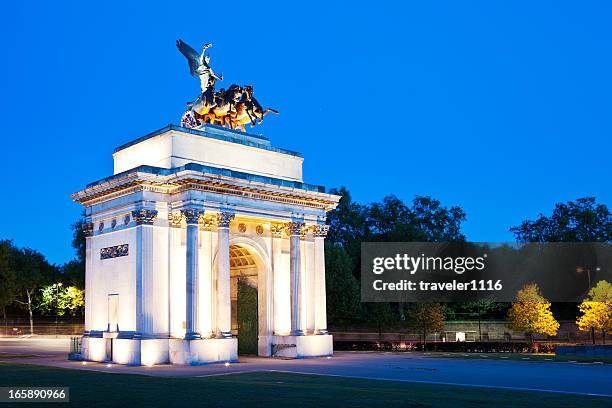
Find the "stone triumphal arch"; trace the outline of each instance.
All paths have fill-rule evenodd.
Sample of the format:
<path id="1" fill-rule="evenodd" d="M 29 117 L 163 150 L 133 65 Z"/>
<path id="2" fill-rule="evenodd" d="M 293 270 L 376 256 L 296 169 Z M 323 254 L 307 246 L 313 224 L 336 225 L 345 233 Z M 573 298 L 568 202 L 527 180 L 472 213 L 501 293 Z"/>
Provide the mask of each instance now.
<path id="1" fill-rule="evenodd" d="M 196 130 L 170 125 L 119 147 L 114 152 L 114 175 L 89 184 L 71 197 L 86 206 L 86 304 L 85 331 L 82 341 L 82 357 L 88 360 L 149 365 L 166 363 L 193 364 L 238 360 L 238 349 L 264 356 L 308 357 L 331 355 L 333 339 L 326 329 L 324 240 L 327 232 L 326 212 L 336 207 L 340 197 L 326 193 L 323 187 L 304 183 L 302 179 L 302 155 L 275 147 L 266 138 L 208 125 Z"/>

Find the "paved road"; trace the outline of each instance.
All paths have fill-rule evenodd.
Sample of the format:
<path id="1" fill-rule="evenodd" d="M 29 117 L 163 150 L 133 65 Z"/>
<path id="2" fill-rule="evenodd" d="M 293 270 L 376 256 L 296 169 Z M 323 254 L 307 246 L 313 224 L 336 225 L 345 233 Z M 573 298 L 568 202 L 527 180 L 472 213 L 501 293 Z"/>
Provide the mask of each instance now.
<path id="1" fill-rule="evenodd" d="M 24 354 L 44 356 L 66 356 L 70 350 L 70 337 L 58 338 L 35 338 L 0 338 L 0 354 Z"/>
<path id="2" fill-rule="evenodd" d="M 55 340 L 34 340 L 0 341 L 0 353 L 26 352 L 40 356 L 12 361 L 68 368 L 160 376 L 203 376 L 258 371 L 274 371 L 398 381 L 437 383 L 504 388 L 612 396 L 612 365 L 573 363 L 475 359 L 465 360 L 457 358 L 434 358 L 418 353 L 363 353 L 339 352 L 332 358 L 320 358 L 296 360 L 288 360 L 252 357 L 241 357 L 241 362 L 232 364 L 228 367 L 221 364 L 197 366 L 178 366 L 168 365 L 149 367 L 133 367 L 114 365 L 108 367 L 104 364 L 89 362 L 85 365 L 65 359 L 69 344 L 69 339 Z"/>

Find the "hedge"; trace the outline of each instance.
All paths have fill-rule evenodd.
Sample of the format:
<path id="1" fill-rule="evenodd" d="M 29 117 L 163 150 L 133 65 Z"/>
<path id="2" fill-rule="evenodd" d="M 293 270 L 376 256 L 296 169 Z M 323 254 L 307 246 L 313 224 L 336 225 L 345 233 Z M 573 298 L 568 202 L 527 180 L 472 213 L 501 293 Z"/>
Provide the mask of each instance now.
<path id="1" fill-rule="evenodd" d="M 554 353 L 557 346 L 562 345 L 568 345 L 568 343 L 536 342 L 533 343 L 527 342 L 426 342 L 426 351 L 477 353 Z M 415 341 L 334 341 L 334 350 L 340 351 L 423 351 L 423 343 Z"/>

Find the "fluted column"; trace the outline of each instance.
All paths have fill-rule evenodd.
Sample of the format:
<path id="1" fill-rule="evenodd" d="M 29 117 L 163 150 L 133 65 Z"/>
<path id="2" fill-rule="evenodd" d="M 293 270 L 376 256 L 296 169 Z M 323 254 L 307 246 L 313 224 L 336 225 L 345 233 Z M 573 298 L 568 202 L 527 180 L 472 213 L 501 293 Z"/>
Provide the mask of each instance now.
<path id="1" fill-rule="evenodd" d="M 231 326 L 231 298 L 230 275 L 229 235 L 229 228 L 231 220 L 236 216 L 228 212 L 222 212 L 217 215 L 218 239 L 217 285 L 217 324 L 218 336 L 222 338 L 228 338 L 232 337 Z"/>
<path id="2" fill-rule="evenodd" d="M 185 339 L 197 339 L 201 338 L 197 325 L 198 303 L 198 279 L 199 277 L 198 256 L 199 241 L 198 243 L 199 230 L 198 225 L 200 217 L 204 214 L 204 210 L 189 208 L 181 211 L 186 220 L 187 225 L 186 230 L 186 330 Z"/>
<path id="3" fill-rule="evenodd" d="M 324 246 L 324 240 L 329 230 L 329 225 L 324 225 L 317 224 L 312 227 L 312 229 L 314 240 L 314 268 L 315 290 L 315 334 L 328 334 L 327 328 L 326 311 L 326 292 L 325 269 Z"/>
<path id="4" fill-rule="evenodd" d="M 291 330 L 290 282 L 289 279 L 289 264 L 283 261 L 282 247 L 283 243 L 283 235 L 285 231 L 285 224 L 271 224 L 270 229 L 272 240 L 272 258 L 273 280 L 273 311 L 274 317 L 273 322 L 275 335 L 288 335 Z"/>
<path id="5" fill-rule="evenodd" d="M 291 334 L 296 336 L 303 335 L 302 324 L 304 322 L 303 315 L 304 311 L 301 305 L 301 294 L 302 290 L 301 285 L 301 264 L 300 235 L 305 223 L 297 221 L 286 223 L 290 234 L 290 277 L 291 299 Z"/>
<path id="6" fill-rule="evenodd" d="M 213 327 L 214 317 L 213 312 L 215 308 L 213 302 L 215 298 L 214 293 L 214 276 L 212 267 L 213 257 L 213 232 L 216 222 L 210 217 L 205 217 L 201 219 L 200 228 L 201 239 L 199 272 L 200 284 L 199 303 L 200 307 L 199 312 L 199 327 L 201 335 L 206 338 L 214 336 L 214 325 Z"/>
<path id="7" fill-rule="evenodd" d="M 132 217 L 136 223 L 136 330 L 137 334 L 145 336 L 152 333 L 153 327 L 153 316 L 151 304 L 154 300 L 152 299 L 153 271 L 153 224 L 158 214 L 157 210 L 147 209 L 142 208 L 132 212 Z"/>
<path id="8" fill-rule="evenodd" d="M 91 283 L 93 257 L 91 246 L 92 246 L 91 239 L 94 227 L 93 223 L 88 220 L 82 225 L 82 229 L 85 236 L 86 242 L 85 272 L 85 326 L 84 324 L 85 335 L 88 335 L 91 329 L 91 309 L 93 302 L 92 303 L 94 287 Z"/>

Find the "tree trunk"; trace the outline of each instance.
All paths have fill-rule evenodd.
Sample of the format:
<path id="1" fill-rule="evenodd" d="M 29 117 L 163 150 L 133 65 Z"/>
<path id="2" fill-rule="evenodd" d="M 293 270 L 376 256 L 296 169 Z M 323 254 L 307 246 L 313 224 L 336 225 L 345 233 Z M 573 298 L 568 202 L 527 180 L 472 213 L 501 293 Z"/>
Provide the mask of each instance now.
<path id="1" fill-rule="evenodd" d="M 595 334 L 594 327 L 591 327 L 591 331 L 592 343 L 594 345 L 596 344 L 595 339 Z"/>
<path id="2" fill-rule="evenodd" d="M 4 330 L 4 334 L 6 337 L 7 333 L 7 328 L 8 324 L 7 321 L 6 306 L 3 306 L 3 312 Z"/>
<path id="3" fill-rule="evenodd" d="M 426 329 L 424 329 L 423 332 L 423 351 L 426 351 Z"/>
<path id="4" fill-rule="evenodd" d="M 28 305 L 29 318 L 30 328 L 30 334 L 33 335 L 34 333 L 33 317 L 32 304 L 31 296 L 29 291 L 27 290 L 26 290 Z"/>
<path id="5" fill-rule="evenodd" d="M 602 344 L 605 345 L 605 330 L 602 329 Z"/>

